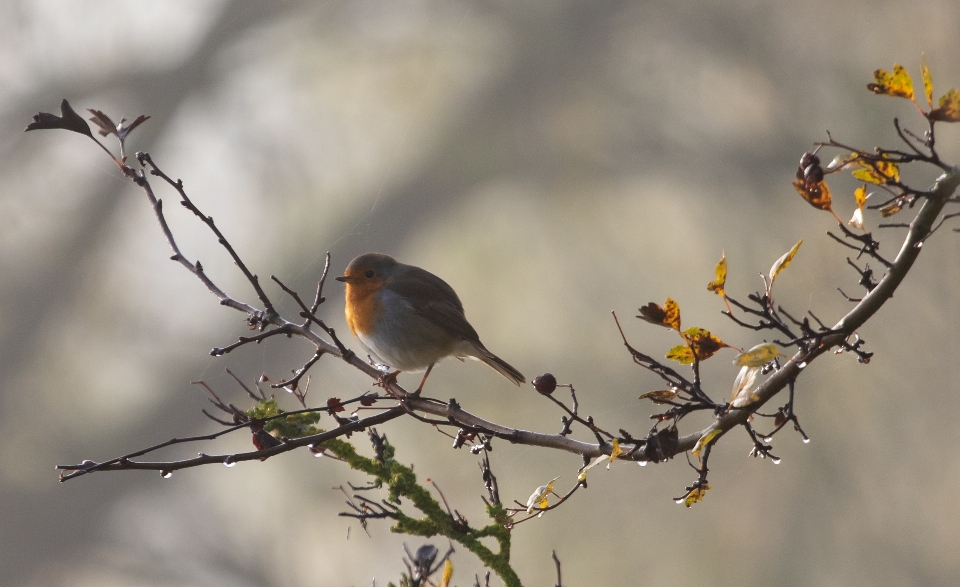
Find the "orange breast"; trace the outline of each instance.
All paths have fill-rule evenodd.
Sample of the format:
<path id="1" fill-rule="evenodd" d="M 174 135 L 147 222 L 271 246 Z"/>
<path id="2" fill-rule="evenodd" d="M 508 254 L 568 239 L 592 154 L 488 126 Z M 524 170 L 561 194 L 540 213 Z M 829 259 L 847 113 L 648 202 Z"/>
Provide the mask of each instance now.
<path id="1" fill-rule="evenodd" d="M 382 285 L 384 280 L 369 280 L 359 284 L 347 284 L 346 289 L 345 318 L 348 325 L 355 336 L 361 334 L 368 334 L 373 332 L 383 310 L 383 306 L 375 295 Z"/>

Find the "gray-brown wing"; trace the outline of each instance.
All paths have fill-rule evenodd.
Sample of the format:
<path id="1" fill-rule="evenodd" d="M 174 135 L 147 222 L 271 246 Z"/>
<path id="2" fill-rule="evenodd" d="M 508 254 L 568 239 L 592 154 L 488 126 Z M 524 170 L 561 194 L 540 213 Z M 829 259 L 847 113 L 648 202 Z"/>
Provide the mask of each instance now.
<path id="1" fill-rule="evenodd" d="M 465 318 L 462 305 L 455 291 L 444 281 L 432 273 L 416 267 L 409 267 L 411 278 L 391 283 L 390 287 L 399 294 L 412 302 L 416 311 L 426 318 L 449 330 L 466 340 L 479 342 L 478 334 Z"/>

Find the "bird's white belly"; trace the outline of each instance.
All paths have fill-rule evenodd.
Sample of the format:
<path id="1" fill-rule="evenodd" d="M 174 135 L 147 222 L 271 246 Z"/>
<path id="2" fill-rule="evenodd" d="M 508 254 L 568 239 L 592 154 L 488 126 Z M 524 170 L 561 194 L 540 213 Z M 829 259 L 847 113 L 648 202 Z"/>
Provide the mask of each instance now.
<path id="1" fill-rule="evenodd" d="M 358 336 L 361 343 L 377 360 L 393 368 L 408 372 L 422 371 L 442 358 L 457 353 L 462 343 L 436 324 L 418 314 L 407 301 L 384 289 L 380 302 L 385 306 L 373 333 L 363 333 Z"/>

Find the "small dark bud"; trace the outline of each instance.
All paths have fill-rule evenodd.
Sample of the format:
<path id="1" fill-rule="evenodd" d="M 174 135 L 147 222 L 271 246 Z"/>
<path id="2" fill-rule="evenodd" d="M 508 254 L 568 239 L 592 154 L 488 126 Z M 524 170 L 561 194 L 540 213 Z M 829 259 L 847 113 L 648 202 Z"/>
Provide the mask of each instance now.
<path id="1" fill-rule="evenodd" d="M 534 379 L 532 383 L 538 393 L 545 395 L 549 395 L 553 393 L 557 386 L 557 379 L 550 373 L 544 373 Z"/>

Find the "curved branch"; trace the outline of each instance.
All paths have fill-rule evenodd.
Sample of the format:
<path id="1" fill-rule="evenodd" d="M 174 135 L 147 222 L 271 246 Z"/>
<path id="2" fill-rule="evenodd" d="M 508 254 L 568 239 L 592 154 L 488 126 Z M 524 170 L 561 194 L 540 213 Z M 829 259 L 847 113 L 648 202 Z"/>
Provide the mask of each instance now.
<path id="1" fill-rule="evenodd" d="M 833 333 L 823 337 L 819 345 L 807 351 L 799 351 L 779 370 L 767 379 L 755 392 L 758 399 L 745 408 L 731 409 L 719 416 L 714 423 L 698 432 L 681 437 L 678 441 L 675 455 L 692 449 L 700 438 L 714 431 L 719 431 L 714 440 L 731 429 L 746 422 L 751 414 L 794 381 L 808 362 L 836 347 L 841 345 L 891 298 L 921 252 L 922 245 L 943 208 L 960 185 L 960 167 L 953 167 L 937 179 L 931 190 L 925 193 L 920 210 L 911 224 L 900 251 L 887 272 L 873 290 L 867 293 L 858 304 L 831 329 Z"/>

